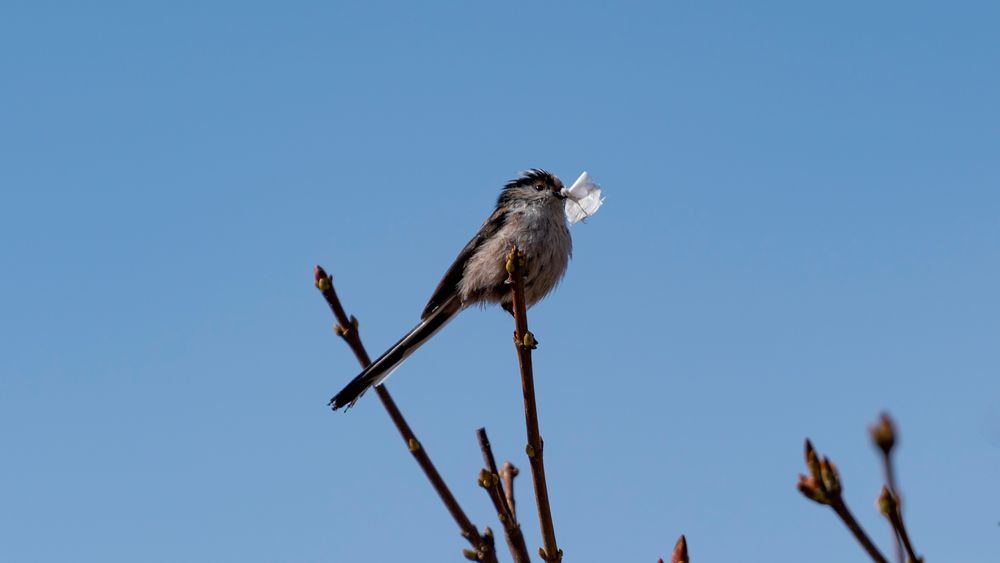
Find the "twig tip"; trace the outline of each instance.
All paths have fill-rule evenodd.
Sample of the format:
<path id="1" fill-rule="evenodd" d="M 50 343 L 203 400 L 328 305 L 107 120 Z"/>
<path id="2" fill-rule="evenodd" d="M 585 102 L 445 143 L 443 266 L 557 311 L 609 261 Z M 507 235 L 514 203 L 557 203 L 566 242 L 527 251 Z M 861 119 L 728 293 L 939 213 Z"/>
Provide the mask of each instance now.
<path id="1" fill-rule="evenodd" d="M 896 434 L 895 425 L 892 419 L 886 412 L 880 414 L 878 421 L 869 428 L 870 436 L 874 445 L 886 455 L 890 454 L 896 442 Z"/>
<path id="2" fill-rule="evenodd" d="M 686 539 L 684 535 L 682 534 L 677 541 L 674 548 L 671 558 L 671 563 L 689 563 L 689 559 L 687 550 Z"/>

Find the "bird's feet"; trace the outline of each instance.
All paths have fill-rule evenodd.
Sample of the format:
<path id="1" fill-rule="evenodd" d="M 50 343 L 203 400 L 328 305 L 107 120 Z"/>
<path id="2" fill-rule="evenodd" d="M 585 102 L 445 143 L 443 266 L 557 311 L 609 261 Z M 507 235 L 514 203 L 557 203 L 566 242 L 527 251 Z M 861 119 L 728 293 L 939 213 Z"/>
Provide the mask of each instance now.
<path id="1" fill-rule="evenodd" d="M 519 338 L 515 330 L 514 336 L 514 340 L 516 345 L 533 350 L 538 347 L 539 341 L 534 337 L 533 332 L 527 331 L 522 338 Z"/>

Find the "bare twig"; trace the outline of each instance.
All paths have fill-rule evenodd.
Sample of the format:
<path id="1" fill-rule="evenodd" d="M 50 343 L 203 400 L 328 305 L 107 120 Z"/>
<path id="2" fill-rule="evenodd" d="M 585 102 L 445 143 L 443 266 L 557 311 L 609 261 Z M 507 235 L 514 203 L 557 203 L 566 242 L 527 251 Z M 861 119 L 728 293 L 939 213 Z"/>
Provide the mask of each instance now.
<path id="1" fill-rule="evenodd" d="M 500 475 L 504 482 L 504 488 L 506 495 L 506 500 L 511 514 L 516 518 L 516 506 L 514 494 L 514 478 L 519 475 L 519 469 L 508 461 L 505 461 L 500 471 Z"/>
<path id="2" fill-rule="evenodd" d="M 518 356 L 522 382 L 528 443 L 526 449 L 532 472 L 533 481 L 544 547 L 539 550 L 542 559 L 551 562 L 561 562 L 563 554 L 557 545 L 551 513 L 543 460 L 543 441 L 540 436 L 534 386 L 531 351 L 537 346 L 534 336 L 528 331 L 524 285 L 524 274 L 526 259 L 523 252 L 514 247 L 508 256 L 506 266 L 509 276 L 508 282 L 512 287 L 512 310 L 515 318 L 516 328 L 514 337 Z"/>
<path id="3" fill-rule="evenodd" d="M 872 559 L 879 563 L 888 563 L 884 557 L 855 519 L 840 495 L 839 496 L 831 502 L 831 507 L 838 515 Z"/>
<path id="4" fill-rule="evenodd" d="M 480 535 L 476 527 L 468 518 L 447 486 L 393 400 L 386 387 L 382 385 L 375 388 L 376 393 L 402 437 L 412 455 L 425 474 L 460 529 L 463 537 L 467 539 L 474 549 L 464 551 L 467 558 L 493 563 L 497 562 L 492 535 L 487 527 L 485 535 Z M 357 319 L 352 316 L 348 317 L 334 289 L 331 277 L 318 264 L 315 269 L 315 283 L 339 323 L 335 328 L 336 333 L 345 341 L 354 353 L 363 370 L 371 361 L 360 339 Z"/>
<path id="5" fill-rule="evenodd" d="M 530 558 L 520 526 L 510 506 L 504 496 L 503 488 L 489 440 L 484 427 L 477 430 L 477 436 L 483 456 L 484 462 L 487 467 L 480 472 L 479 483 L 487 492 L 496 509 L 498 518 L 504 526 L 505 537 L 513 559 L 517 563 L 529 563 Z"/>
<path id="6" fill-rule="evenodd" d="M 803 495 L 817 503 L 830 506 L 841 519 L 875 563 L 889 563 L 887 561 L 855 519 L 848 508 L 842 497 L 842 487 L 839 474 L 835 466 L 827 457 L 819 458 L 808 438 L 805 442 L 805 458 L 811 476 L 799 475 L 798 488 Z"/>
<path id="7" fill-rule="evenodd" d="M 484 463 L 489 471 L 494 474 L 499 474 L 494 455 L 485 428 L 479 428 L 477 431 L 477 437 L 483 457 Z"/>
<path id="8" fill-rule="evenodd" d="M 922 563 L 923 559 L 917 556 L 911 542 L 901 514 L 900 506 L 896 497 L 888 486 L 884 486 L 880 495 L 878 504 L 881 512 L 890 522 L 893 529 L 905 548 L 908 556 L 907 563 Z"/>
<path id="9" fill-rule="evenodd" d="M 892 454 L 896 441 L 895 425 L 887 413 L 882 413 L 876 423 L 868 429 L 873 443 L 880 453 L 883 467 L 885 484 L 893 493 L 897 504 L 901 504 L 895 481 L 895 474 Z M 892 528 L 892 539 L 896 556 L 896 560 L 900 563 L 904 563 L 904 558 L 902 542 L 897 530 Z"/>

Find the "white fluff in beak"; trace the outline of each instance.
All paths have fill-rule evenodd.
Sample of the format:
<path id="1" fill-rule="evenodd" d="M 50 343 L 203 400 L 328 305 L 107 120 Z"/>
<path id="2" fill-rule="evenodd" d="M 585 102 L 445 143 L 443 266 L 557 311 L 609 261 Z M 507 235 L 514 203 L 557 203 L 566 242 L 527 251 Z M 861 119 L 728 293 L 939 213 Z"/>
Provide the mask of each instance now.
<path id="1" fill-rule="evenodd" d="M 561 194 L 566 196 L 565 211 L 568 221 L 572 224 L 591 216 L 597 212 L 604 200 L 601 196 L 601 189 L 591 178 L 585 170 L 570 187 L 561 189 Z"/>

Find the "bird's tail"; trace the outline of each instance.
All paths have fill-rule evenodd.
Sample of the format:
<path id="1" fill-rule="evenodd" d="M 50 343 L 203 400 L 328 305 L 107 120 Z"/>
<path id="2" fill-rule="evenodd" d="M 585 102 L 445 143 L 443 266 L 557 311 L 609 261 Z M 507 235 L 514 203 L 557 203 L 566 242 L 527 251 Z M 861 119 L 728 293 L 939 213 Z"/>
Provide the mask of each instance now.
<path id="1" fill-rule="evenodd" d="M 400 340 L 366 368 L 329 401 L 333 411 L 345 406 L 349 408 L 371 387 L 381 384 L 402 362 L 436 333 L 461 310 L 461 302 L 457 295 L 453 295 L 438 307 Z"/>

